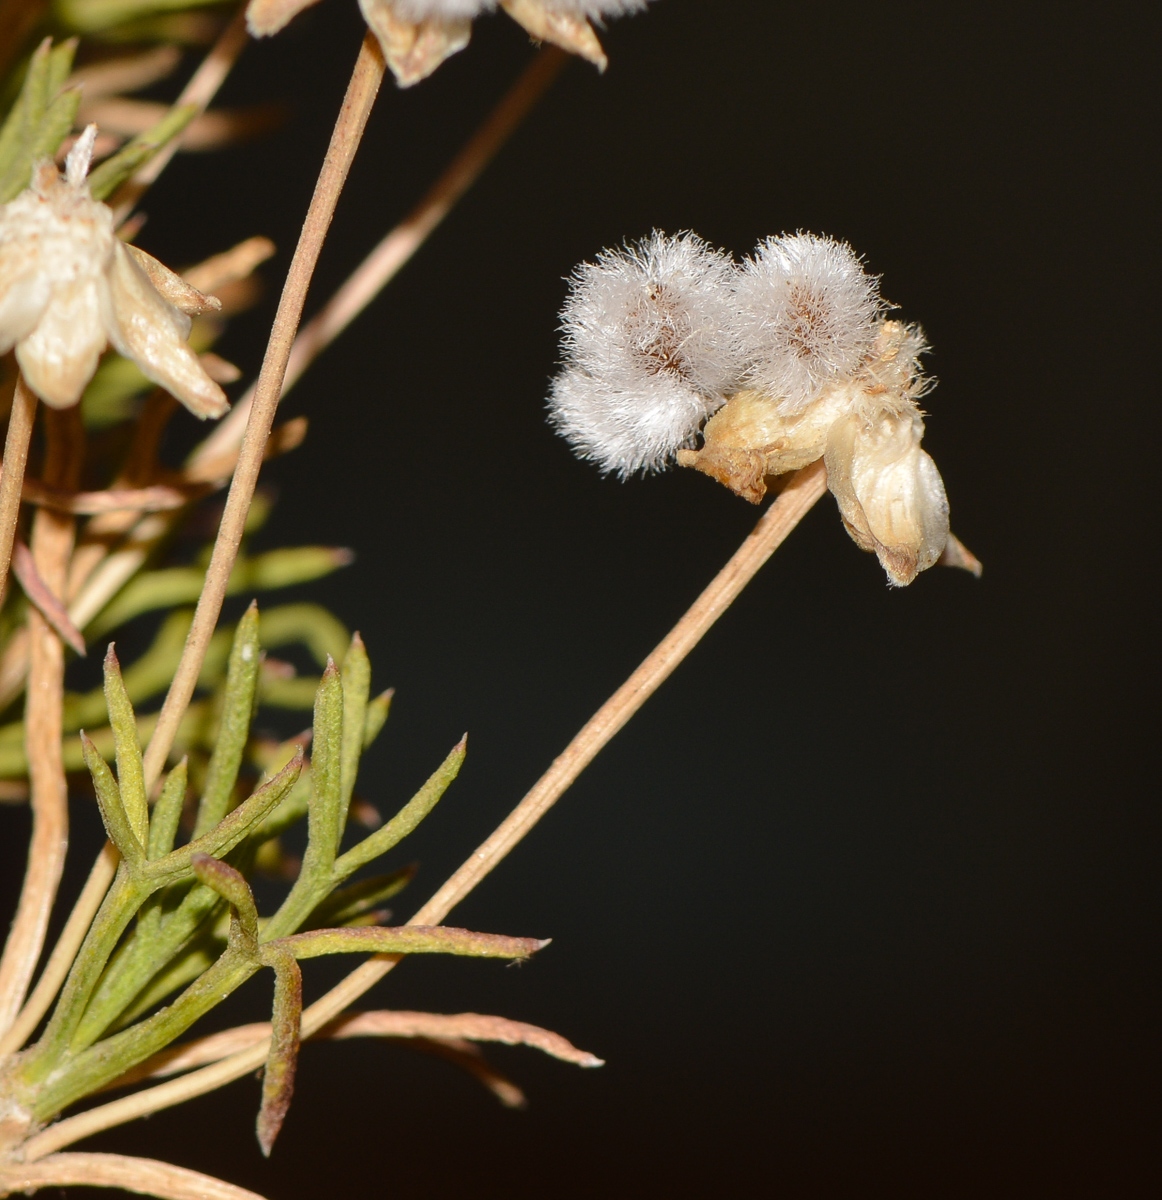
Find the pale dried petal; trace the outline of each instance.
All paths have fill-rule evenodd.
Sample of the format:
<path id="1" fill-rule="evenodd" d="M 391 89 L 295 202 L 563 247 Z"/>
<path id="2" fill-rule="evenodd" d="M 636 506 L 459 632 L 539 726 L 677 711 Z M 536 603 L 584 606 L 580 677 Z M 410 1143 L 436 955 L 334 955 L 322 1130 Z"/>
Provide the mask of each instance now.
<path id="1" fill-rule="evenodd" d="M 608 59 L 592 27 L 584 15 L 577 12 L 553 10 L 539 0 L 500 0 L 501 7 L 537 41 L 547 41 L 588 60 L 604 71 L 608 64 Z"/>
<path id="2" fill-rule="evenodd" d="M 77 403 L 93 374 L 107 341 L 102 318 L 104 279 L 83 277 L 56 289 L 37 326 L 16 346 L 16 356 L 28 385 L 40 398 L 53 407 L 64 408 Z"/>
<path id="3" fill-rule="evenodd" d="M 164 299 L 188 315 L 197 315 L 220 310 L 221 302 L 215 297 L 204 294 L 152 256 L 134 245 L 126 244 L 126 248 L 135 261 L 145 272 L 153 286 Z"/>
<path id="4" fill-rule="evenodd" d="M 924 426 L 918 411 L 885 412 L 872 421 L 853 414 L 833 425 L 826 451 L 827 478 L 849 533 L 862 548 L 875 552 L 894 586 L 909 584 L 919 572 L 934 564 L 943 552 L 949 535 L 948 505 L 941 477 L 931 458 L 919 448 Z"/>
<path id="5" fill-rule="evenodd" d="M 43 314 L 51 298 L 51 287 L 47 276 L 35 271 L 35 265 L 21 247 L 12 247 L 12 253 L 7 253 L 10 247 L 0 247 L 0 354 L 5 353 L 33 330 Z"/>
<path id="6" fill-rule="evenodd" d="M 270 36 L 280 31 L 300 12 L 318 2 L 318 0 L 250 0 L 246 13 L 247 26 L 251 34 L 256 37 Z"/>
<path id="7" fill-rule="evenodd" d="M 389 0 L 359 0 L 361 9 L 368 24 L 378 38 L 386 60 L 400 87 L 409 87 L 427 77 L 439 67 L 443 61 L 466 46 L 470 40 L 471 22 L 466 19 L 444 19 L 433 17 L 416 23 L 404 19 L 395 11 Z"/>
<path id="8" fill-rule="evenodd" d="M 199 418 L 220 417 L 230 408 L 225 395 L 206 373 L 185 340 L 189 330 L 189 318 L 162 298 L 124 244 L 119 243 L 108 275 L 112 302 L 112 312 L 108 330 L 109 339 L 120 353 L 134 360 L 147 377 L 169 391 Z"/>

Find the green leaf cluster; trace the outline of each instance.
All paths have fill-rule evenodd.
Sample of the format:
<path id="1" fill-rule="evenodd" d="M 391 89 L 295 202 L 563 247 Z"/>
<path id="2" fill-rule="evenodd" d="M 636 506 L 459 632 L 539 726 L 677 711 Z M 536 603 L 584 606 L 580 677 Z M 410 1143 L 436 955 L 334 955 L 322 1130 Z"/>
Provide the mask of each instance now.
<path id="1" fill-rule="evenodd" d="M 371 664 L 358 634 L 349 639 L 339 667 L 329 659 L 316 691 L 309 763 L 300 739 L 284 743 L 268 755 L 266 769 L 248 790 L 243 778 L 261 674 L 263 621 L 253 603 L 232 633 L 212 755 L 195 790 L 185 757 L 171 769 L 151 810 L 145 788 L 139 734 L 127 672 L 124 676 L 111 646 L 105 660 L 103 697 L 113 744 L 114 772 L 90 737 L 79 735 L 106 831 L 120 855 L 119 869 L 66 981 L 44 1034 L 21 1058 L 18 1083 L 36 1120 L 43 1121 L 121 1076 L 169 1044 L 263 967 L 275 973 L 273 1033 L 258 1124 L 260 1145 L 268 1153 L 291 1098 L 302 1008 L 301 959 L 339 953 L 440 953 L 513 959 L 526 958 L 544 943 L 439 927 L 382 928 L 375 907 L 406 884 L 411 872 L 397 870 L 348 882 L 407 836 L 435 806 L 460 769 L 466 745 L 461 741 L 407 804 L 375 831 L 344 846 L 360 758 L 386 720 L 388 693 L 371 698 Z M 300 873 L 274 914 L 261 919 L 248 880 L 264 846 L 304 818 L 309 838 Z M 177 845 L 184 810 L 193 814 L 189 841 Z"/>

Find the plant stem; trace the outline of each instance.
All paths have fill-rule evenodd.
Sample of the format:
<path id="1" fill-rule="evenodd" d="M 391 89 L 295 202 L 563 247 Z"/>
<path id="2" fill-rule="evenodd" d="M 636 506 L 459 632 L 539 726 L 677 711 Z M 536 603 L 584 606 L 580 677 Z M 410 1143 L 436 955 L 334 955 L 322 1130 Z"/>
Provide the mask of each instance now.
<path id="1" fill-rule="evenodd" d="M 64 662 L 64 648 L 57 632 L 36 607 L 30 605 L 27 619 L 30 641 L 30 668 L 26 702 L 25 737 L 30 774 L 32 826 L 26 873 L 17 912 L 0 963 L 0 1030 L 8 1030 L 21 1007 L 44 944 L 50 914 L 63 869 L 68 840 L 68 793 L 61 748 Z M 58 597 L 64 592 L 75 530 L 75 517 L 41 508 L 34 518 L 31 549 L 36 569 L 47 588 Z M 76 488 L 84 456 L 84 435 L 78 408 L 61 411 L 45 408 L 46 454 L 44 476 L 51 487 Z"/>
<path id="2" fill-rule="evenodd" d="M 22 493 L 23 482 L 37 403 L 37 399 L 19 374 L 16 383 L 0 474 L 0 604 L 5 595 Z"/>
<path id="3" fill-rule="evenodd" d="M 413 917 L 409 924 L 436 924 L 446 916 L 501 860 L 524 837 L 591 760 L 640 707 L 691 650 L 826 490 L 826 472 L 821 460 L 795 473 L 731 559 L 646 660 L 596 713 L 508 817 Z M 33 1161 L 92 1134 L 209 1092 L 260 1067 L 266 1059 L 269 1038 L 261 1043 L 190 1074 L 58 1122 L 30 1139 L 24 1146 L 26 1161 Z M 400 961 L 400 955 L 381 955 L 367 961 L 303 1012 L 302 1035 L 306 1039 L 336 1017 Z"/>
<path id="4" fill-rule="evenodd" d="M 477 179 L 556 78 L 569 57 L 556 46 L 542 49 L 415 207 L 378 244 L 296 337 L 287 367 L 283 388 L 284 394 L 410 260 Z M 193 453 L 192 462 L 211 457 L 235 446 L 255 391 L 250 389 Z"/>
<path id="5" fill-rule="evenodd" d="M 281 391 L 283 379 L 308 288 L 341 191 L 382 80 L 385 65 L 376 37 L 369 32 L 364 38 L 331 139 L 285 283 L 256 387 L 245 435 L 203 587 L 182 656 L 145 755 L 145 777 L 148 790 L 161 773 L 184 712 L 191 699 L 209 642 L 217 623 L 229 579 L 237 554 Z"/>
<path id="6" fill-rule="evenodd" d="M 118 1188 L 167 1200 L 264 1200 L 258 1194 L 195 1171 L 154 1160 L 106 1153 L 69 1153 L 51 1156 L 34 1164 L 6 1165 L 0 1169 L 0 1196 L 31 1192 L 42 1188 L 76 1186 Z"/>
<path id="7" fill-rule="evenodd" d="M 0 1040 L 0 1059 L 21 1047 L 48 1010 L 66 977 L 96 913 L 114 878 L 120 857 L 111 843 L 106 844 L 96 861 L 35 988 L 21 1012 L 8 1031 Z"/>

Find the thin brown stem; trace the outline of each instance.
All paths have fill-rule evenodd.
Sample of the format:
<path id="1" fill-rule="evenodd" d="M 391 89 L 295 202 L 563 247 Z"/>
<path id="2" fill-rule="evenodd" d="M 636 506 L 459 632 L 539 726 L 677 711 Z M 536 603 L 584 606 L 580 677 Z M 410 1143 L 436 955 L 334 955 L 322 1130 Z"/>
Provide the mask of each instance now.
<path id="1" fill-rule="evenodd" d="M 25 717 L 25 742 L 30 774 L 30 800 L 33 822 L 26 873 L 18 908 L 0 964 L 0 1030 L 8 1030 L 22 1005 L 44 943 L 49 918 L 64 865 L 68 836 L 67 787 L 62 752 L 62 709 L 64 694 L 64 646 L 52 623 L 33 605 L 28 612 L 30 664 Z M 34 517 L 30 553 L 39 579 L 57 601 L 64 591 L 75 532 L 75 517 L 41 508 Z M 76 488 L 84 455 L 84 436 L 77 408 L 61 411 L 45 408 L 46 453 L 44 477 L 51 487 Z"/>
<path id="2" fill-rule="evenodd" d="M 47 1012 L 64 981 L 97 911 L 114 877 L 120 858 L 114 846 L 107 842 L 98 857 L 33 991 L 11 1027 L 0 1039 L 0 1060 L 23 1045 Z"/>
<path id="3" fill-rule="evenodd" d="M 509 853 L 554 803 L 593 758 L 675 669 L 826 490 L 826 472 L 822 460 L 795 473 L 735 554 L 646 660 L 596 713 L 500 826 L 412 918 L 409 924 L 438 924 Z M 25 1143 L 25 1156 L 31 1161 L 95 1133 L 209 1092 L 260 1067 L 266 1058 L 268 1038 L 255 1046 L 175 1080 L 158 1085 L 54 1124 Z M 400 961 L 400 956 L 385 955 L 368 960 L 302 1013 L 302 1037 L 307 1038 L 332 1021 Z"/>
<path id="4" fill-rule="evenodd" d="M 4 598 L 20 506 L 23 483 L 37 402 L 37 398 L 25 384 L 22 376 L 17 377 L 3 457 L 3 465 L 0 469 L 0 604 Z"/>
<path id="5" fill-rule="evenodd" d="M 216 626 L 245 525 L 281 392 L 283 379 L 311 279 L 339 197 L 382 80 L 385 64 L 376 38 L 369 32 L 365 37 L 332 136 L 283 289 L 257 384 L 245 435 L 203 587 L 183 653 L 144 758 L 147 788 L 159 777 L 183 715 L 192 696 L 210 640 Z"/>
<path id="6" fill-rule="evenodd" d="M 325 305 L 298 333 L 288 362 L 283 389 L 285 393 L 410 260 L 477 179 L 559 74 L 569 57 L 555 46 L 542 49 L 411 212 L 383 238 Z M 237 441 L 255 391 L 250 388 L 195 452 L 198 458 L 220 452 Z"/>

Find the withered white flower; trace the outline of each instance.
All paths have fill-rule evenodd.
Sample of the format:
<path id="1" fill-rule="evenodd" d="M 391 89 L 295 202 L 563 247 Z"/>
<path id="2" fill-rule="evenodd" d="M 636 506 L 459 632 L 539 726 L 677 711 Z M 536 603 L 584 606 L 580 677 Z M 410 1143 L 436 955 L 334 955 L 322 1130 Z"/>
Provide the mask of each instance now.
<path id="1" fill-rule="evenodd" d="M 625 478 L 638 470 L 655 471 L 670 461 L 679 448 L 691 445 L 702 423 L 738 384 L 743 364 L 733 332 L 734 304 L 732 287 L 735 268 L 731 259 L 690 232 L 671 237 L 655 231 L 651 236 L 620 250 L 604 251 L 594 263 L 583 264 L 575 271 L 561 318 L 565 369 L 554 383 L 549 402 L 550 420 L 581 456 Z"/>
<path id="2" fill-rule="evenodd" d="M 949 508 L 942 479 L 931 457 L 919 447 L 925 426 L 915 406 L 904 406 L 899 412 L 884 408 L 871 417 L 854 412 L 836 422 L 829 433 L 825 458 L 829 488 L 837 500 L 845 527 L 860 547 L 875 552 L 893 585 L 904 586 L 939 559 L 949 539 Z"/>
<path id="3" fill-rule="evenodd" d="M 837 499 L 846 529 L 863 549 L 875 552 L 893 585 L 905 585 L 939 558 L 949 537 L 948 505 L 940 475 L 930 457 L 919 448 L 924 426 L 917 400 L 929 386 L 918 361 L 926 346 L 920 329 L 894 321 L 879 321 L 873 346 L 852 376 L 826 385 L 815 398 L 798 411 L 785 415 L 781 401 L 749 388 L 733 396 L 704 427 L 702 448 L 679 452 L 678 462 L 705 473 L 756 504 L 766 492 L 766 479 L 825 458 L 829 487 Z"/>
<path id="4" fill-rule="evenodd" d="M 826 384 L 854 373 L 872 345 L 882 304 L 878 294 L 878 279 L 865 273 L 861 260 L 847 244 L 806 232 L 769 238 L 759 246 L 754 256 L 744 263 L 738 281 L 739 333 L 749 359 L 748 384 L 779 402 L 783 414 L 801 411 Z"/>
<path id="5" fill-rule="evenodd" d="M 97 128 L 90 125 L 68 155 L 63 177 L 50 161 L 36 165 L 31 186 L 0 210 L 0 354 L 12 348 L 29 387 L 49 405 L 60 408 L 77 404 L 107 344 L 134 361 L 148 378 L 168 390 L 198 417 L 219 417 L 230 407 L 223 392 L 209 377 L 186 342 L 190 327 L 189 313 L 215 309 L 218 303 L 194 290 L 152 257 L 122 242 L 115 233 L 111 209 L 90 197 L 86 178 Z"/>
<path id="6" fill-rule="evenodd" d="M 401 88 L 410 86 L 429 76 L 445 59 L 463 49 L 470 40 L 472 19 L 500 7 L 535 40 L 553 43 L 596 64 L 603 71 L 608 61 L 589 20 L 641 11 L 650 0 L 358 0 L 365 19 L 378 38 L 387 63 Z M 319 0 L 249 0 L 246 12 L 248 25 L 253 36 L 268 36 L 281 30 L 295 15 Z"/>

